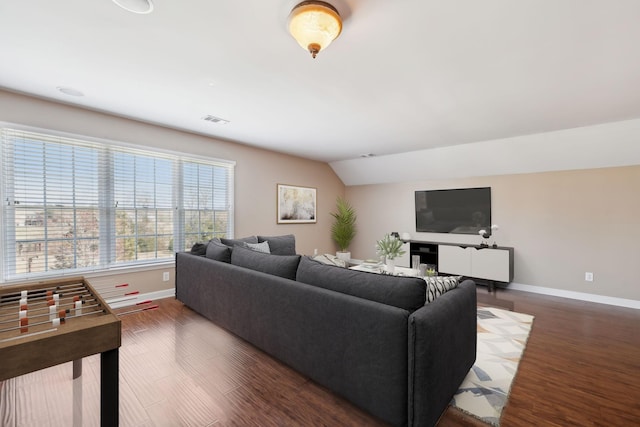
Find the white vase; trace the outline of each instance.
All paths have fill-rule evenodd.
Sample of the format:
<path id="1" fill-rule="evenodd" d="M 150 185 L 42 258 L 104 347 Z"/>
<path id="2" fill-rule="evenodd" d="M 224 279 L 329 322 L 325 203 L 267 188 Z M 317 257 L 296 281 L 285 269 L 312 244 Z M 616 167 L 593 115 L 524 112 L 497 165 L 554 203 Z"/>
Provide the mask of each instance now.
<path id="1" fill-rule="evenodd" d="M 336 257 L 341 260 L 348 261 L 351 259 L 351 252 L 349 251 L 340 251 L 336 252 Z"/>
<path id="2" fill-rule="evenodd" d="M 386 271 L 390 274 L 394 274 L 395 270 L 395 259 L 390 258 L 386 258 L 385 264 L 386 266 Z"/>

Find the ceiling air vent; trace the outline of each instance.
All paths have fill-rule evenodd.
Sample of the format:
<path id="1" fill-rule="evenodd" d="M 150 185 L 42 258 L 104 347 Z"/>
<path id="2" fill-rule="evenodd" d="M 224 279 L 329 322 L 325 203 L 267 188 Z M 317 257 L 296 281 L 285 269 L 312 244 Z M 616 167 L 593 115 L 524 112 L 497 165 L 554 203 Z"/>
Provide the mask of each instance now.
<path id="1" fill-rule="evenodd" d="M 227 124 L 230 122 L 229 121 L 215 116 L 209 115 L 202 117 L 203 120 L 218 124 Z"/>

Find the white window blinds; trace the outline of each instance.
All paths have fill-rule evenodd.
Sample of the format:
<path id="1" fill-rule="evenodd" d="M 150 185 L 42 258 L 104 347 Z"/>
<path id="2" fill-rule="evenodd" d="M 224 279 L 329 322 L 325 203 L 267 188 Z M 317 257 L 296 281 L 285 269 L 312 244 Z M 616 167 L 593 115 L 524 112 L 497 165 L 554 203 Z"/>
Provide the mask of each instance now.
<path id="1" fill-rule="evenodd" d="M 232 218 L 228 207 L 232 204 L 233 195 L 231 182 L 233 177 L 228 168 L 195 162 L 184 162 L 183 167 L 182 187 L 184 220 L 186 247 L 190 247 L 196 242 L 207 241 L 215 237 L 225 237 L 227 230 L 232 228 Z"/>
<path id="2" fill-rule="evenodd" d="M 112 143 L 91 141 L 3 127 L 0 132 L 2 165 L 1 171 L 2 213 L 2 281 L 32 276 L 106 269 L 111 267 L 172 260 L 176 251 L 188 249 L 197 241 L 205 241 L 214 236 L 233 236 L 233 162 L 195 158 L 175 153 L 161 153 Z"/>

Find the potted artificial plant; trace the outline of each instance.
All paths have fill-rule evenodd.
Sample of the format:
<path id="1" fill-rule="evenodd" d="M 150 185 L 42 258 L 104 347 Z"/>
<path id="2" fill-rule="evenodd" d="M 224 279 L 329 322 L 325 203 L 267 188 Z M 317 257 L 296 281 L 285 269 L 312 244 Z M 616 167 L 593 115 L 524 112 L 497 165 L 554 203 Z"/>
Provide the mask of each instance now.
<path id="1" fill-rule="evenodd" d="M 336 205 L 337 211 L 330 214 L 334 217 L 334 222 L 331 228 L 331 232 L 332 238 L 338 246 L 339 250 L 336 255 L 339 259 L 346 260 L 351 259 L 351 253 L 347 250 L 356 233 L 356 229 L 355 224 L 357 217 L 355 210 L 347 201 L 340 197 L 338 197 Z"/>
<path id="2" fill-rule="evenodd" d="M 387 270 L 389 273 L 393 273 L 395 269 L 395 258 L 399 257 L 405 254 L 405 252 L 402 248 L 403 244 L 403 241 L 392 235 L 386 234 L 382 239 L 376 242 L 376 251 L 379 256 L 385 256 L 385 262 L 387 266 Z"/>

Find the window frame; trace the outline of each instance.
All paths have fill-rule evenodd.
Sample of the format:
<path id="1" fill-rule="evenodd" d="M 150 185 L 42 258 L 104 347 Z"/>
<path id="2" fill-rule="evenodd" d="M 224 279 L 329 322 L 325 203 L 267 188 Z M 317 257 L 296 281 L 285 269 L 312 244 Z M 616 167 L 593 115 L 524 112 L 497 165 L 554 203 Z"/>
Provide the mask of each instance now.
<path id="1" fill-rule="evenodd" d="M 3 255 L 0 264 L 0 283 L 8 283 L 22 280 L 60 275 L 99 274 L 115 270 L 143 268 L 165 265 L 174 262 L 174 253 L 190 249 L 185 247 L 187 237 L 185 228 L 184 181 L 183 170 L 185 164 L 193 163 L 211 168 L 222 168 L 226 174 L 226 186 L 223 190 L 227 205 L 225 211 L 228 217 L 224 234 L 229 237 L 234 237 L 234 199 L 235 161 L 178 152 L 160 148 L 74 134 L 4 122 L 0 122 L 0 165 L 0 199 L 2 203 L 0 207 L 0 251 Z M 74 145 L 73 140 L 97 150 L 100 168 L 98 181 L 99 195 L 99 212 L 98 231 L 99 257 L 98 266 L 63 269 L 57 270 L 49 268 L 45 271 L 32 273 L 16 271 L 17 262 L 16 257 L 17 239 L 15 217 L 15 194 L 12 189 L 15 184 L 16 169 L 14 167 L 16 159 L 11 156 L 14 144 L 6 140 L 17 137 L 20 133 L 37 141 L 52 143 L 57 139 L 59 143 Z M 153 236 L 155 247 L 154 258 L 120 261 L 116 259 L 116 235 L 115 176 L 114 163 L 115 153 L 143 156 L 152 160 L 159 159 L 170 161 L 171 179 L 164 186 L 171 189 L 170 208 L 166 203 L 161 207 L 152 207 L 155 218 Z M 158 258 L 158 240 L 170 237 L 165 228 L 164 232 L 158 231 L 158 212 L 168 213 L 169 208 L 173 210 L 173 231 L 170 236 L 172 256 Z M 52 206 L 43 201 L 41 206 L 45 209 Z M 154 178 L 153 185 L 157 185 L 157 178 Z M 48 183 L 44 178 L 42 186 Z M 67 209 L 77 210 L 75 206 Z M 7 161 L 12 163 L 7 167 Z"/>

